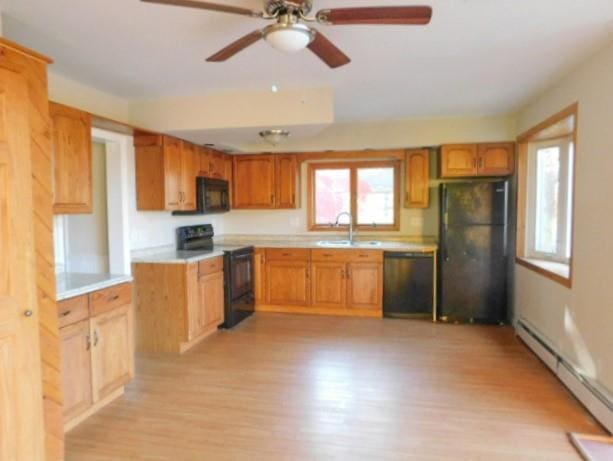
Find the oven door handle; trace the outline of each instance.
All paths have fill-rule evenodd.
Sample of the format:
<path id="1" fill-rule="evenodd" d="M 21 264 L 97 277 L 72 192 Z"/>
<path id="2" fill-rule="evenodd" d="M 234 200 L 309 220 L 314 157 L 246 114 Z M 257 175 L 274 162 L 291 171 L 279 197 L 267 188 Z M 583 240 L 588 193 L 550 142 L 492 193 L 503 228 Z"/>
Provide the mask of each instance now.
<path id="1" fill-rule="evenodd" d="M 254 254 L 255 253 L 250 252 L 250 253 L 236 255 L 232 255 L 232 259 L 234 260 L 238 260 L 250 258 L 253 258 Z"/>

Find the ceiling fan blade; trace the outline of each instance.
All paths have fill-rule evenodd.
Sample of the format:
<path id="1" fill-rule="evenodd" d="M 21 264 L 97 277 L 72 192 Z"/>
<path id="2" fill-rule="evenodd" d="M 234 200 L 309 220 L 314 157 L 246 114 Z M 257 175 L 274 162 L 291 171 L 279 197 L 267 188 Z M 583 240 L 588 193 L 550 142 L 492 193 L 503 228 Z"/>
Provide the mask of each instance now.
<path id="1" fill-rule="evenodd" d="M 333 68 L 338 68 L 351 62 L 351 59 L 347 56 L 322 34 L 318 31 L 315 31 L 315 38 L 307 47 L 330 67 Z"/>
<path id="2" fill-rule="evenodd" d="M 370 24 L 377 25 L 424 25 L 430 22 L 432 15 L 432 8 L 429 6 L 393 6 L 389 7 L 342 8 L 322 10 L 317 13 L 317 18 L 320 23 L 334 25 Z"/>
<path id="3" fill-rule="evenodd" d="M 143 2 L 185 7 L 201 9 L 220 12 L 236 14 L 254 17 L 262 17 L 262 12 L 252 10 L 245 8 L 226 5 L 196 0 L 140 0 Z"/>
<path id="4" fill-rule="evenodd" d="M 239 39 L 213 55 L 206 59 L 209 62 L 220 62 L 225 61 L 241 51 L 255 43 L 263 37 L 262 30 L 257 30 Z"/>

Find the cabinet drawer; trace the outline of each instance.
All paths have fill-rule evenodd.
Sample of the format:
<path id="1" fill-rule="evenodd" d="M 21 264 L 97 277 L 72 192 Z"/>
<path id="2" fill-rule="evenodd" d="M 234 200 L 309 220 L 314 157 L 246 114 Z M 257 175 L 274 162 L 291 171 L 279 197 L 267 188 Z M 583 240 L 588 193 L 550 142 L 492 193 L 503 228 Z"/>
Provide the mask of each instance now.
<path id="1" fill-rule="evenodd" d="M 383 252 L 380 250 L 349 250 L 348 253 L 348 260 L 352 262 L 383 262 Z"/>
<path id="2" fill-rule="evenodd" d="M 349 254 L 352 250 L 342 250 L 320 249 L 315 249 L 311 251 L 311 257 L 313 261 L 327 262 L 345 262 L 350 259 Z"/>
<path id="3" fill-rule="evenodd" d="M 198 265 L 199 269 L 199 276 L 209 275 L 210 274 L 223 271 L 223 257 L 222 256 L 214 258 L 200 261 Z"/>
<path id="4" fill-rule="evenodd" d="M 132 287 L 130 283 L 118 285 L 94 292 L 89 295 L 89 300 L 91 315 L 95 316 L 99 314 L 131 303 L 132 299 Z"/>
<path id="5" fill-rule="evenodd" d="M 306 249 L 300 249 L 293 248 L 289 249 L 266 249 L 266 260 L 309 260 L 310 256 L 310 250 Z"/>
<path id="6" fill-rule="evenodd" d="M 87 319 L 89 316 L 89 300 L 87 295 L 83 295 L 58 302 L 59 327 L 61 328 L 65 326 L 70 325 L 79 321 Z"/>

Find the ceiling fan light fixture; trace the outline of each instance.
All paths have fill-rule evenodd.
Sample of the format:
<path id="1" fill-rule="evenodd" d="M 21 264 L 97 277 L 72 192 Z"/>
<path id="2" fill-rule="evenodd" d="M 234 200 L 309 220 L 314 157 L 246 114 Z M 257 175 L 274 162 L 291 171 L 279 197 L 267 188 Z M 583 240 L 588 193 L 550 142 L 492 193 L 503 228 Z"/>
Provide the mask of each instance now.
<path id="1" fill-rule="evenodd" d="M 304 49 L 313 41 L 315 32 L 306 25 L 296 23 L 290 24 L 278 23 L 265 28 L 264 33 L 265 40 L 274 48 L 283 52 L 296 52 Z"/>
<path id="2" fill-rule="evenodd" d="M 259 133 L 260 137 L 270 144 L 276 146 L 283 141 L 289 137 L 290 133 L 288 130 L 278 129 L 270 129 L 268 130 L 264 130 Z"/>

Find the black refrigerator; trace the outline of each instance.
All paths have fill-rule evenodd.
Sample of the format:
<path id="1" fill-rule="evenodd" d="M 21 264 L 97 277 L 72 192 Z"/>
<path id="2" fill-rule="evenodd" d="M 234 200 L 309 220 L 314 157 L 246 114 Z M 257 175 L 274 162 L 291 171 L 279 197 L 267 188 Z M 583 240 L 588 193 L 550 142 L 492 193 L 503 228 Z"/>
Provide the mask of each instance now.
<path id="1" fill-rule="evenodd" d="M 441 203 L 440 230 L 440 253 L 439 318 L 445 321 L 460 322 L 501 323 L 507 320 L 507 280 L 509 185 L 508 181 L 482 182 L 450 183 L 441 185 L 440 196 Z"/>

